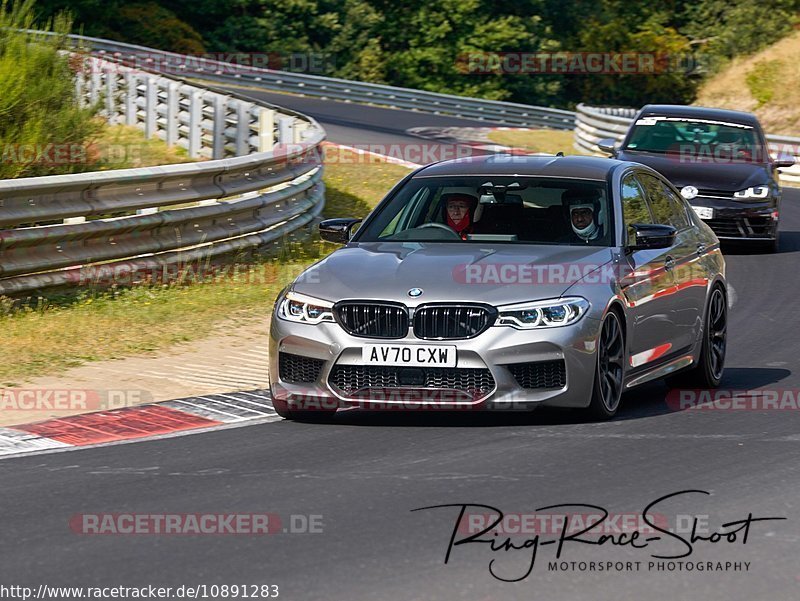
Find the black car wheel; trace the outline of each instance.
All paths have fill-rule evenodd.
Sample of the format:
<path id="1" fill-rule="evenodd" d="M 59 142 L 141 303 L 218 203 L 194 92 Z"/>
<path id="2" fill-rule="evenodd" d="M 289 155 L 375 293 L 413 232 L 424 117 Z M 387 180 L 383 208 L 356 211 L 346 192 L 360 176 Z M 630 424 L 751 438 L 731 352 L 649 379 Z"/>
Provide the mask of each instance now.
<path id="1" fill-rule="evenodd" d="M 609 311 L 603 321 L 597 347 L 597 363 L 592 397 L 589 409 L 590 413 L 597 419 L 609 419 L 613 417 L 619 408 L 622 392 L 624 369 L 624 354 L 625 345 L 622 327 L 618 315 L 613 311 Z"/>
<path id="2" fill-rule="evenodd" d="M 762 248 L 763 252 L 768 253 L 775 253 L 779 252 L 780 244 L 780 237 L 779 232 L 776 231 L 774 240 L 773 238 L 763 243 Z"/>

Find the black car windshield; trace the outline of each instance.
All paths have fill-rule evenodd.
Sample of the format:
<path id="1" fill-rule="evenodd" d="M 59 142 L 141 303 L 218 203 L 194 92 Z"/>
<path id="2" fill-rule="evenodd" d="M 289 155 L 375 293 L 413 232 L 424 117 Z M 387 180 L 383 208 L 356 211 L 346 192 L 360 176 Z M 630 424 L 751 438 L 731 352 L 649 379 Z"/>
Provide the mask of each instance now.
<path id="1" fill-rule="evenodd" d="M 656 116 L 640 117 L 633 126 L 624 150 L 629 151 L 660 153 L 679 153 L 686 156 L 702 157 L 706 156 L 719 158 L 720 153 L 733 160 L 751 161 L 763 154 L 759 149 L 756 133 L 752 126 L 736 123 L 703 119 L 692 119 L 680 117 Z"/>
<path id="2" fill-rule="evenodd" d="M 613 244 L 613 221 L 606 182 L 563 178 L 482 175 L 478 176 L 442 176 L 413 178 L 387 202 L 378 208 L 377 214 L 359 229 L 354 241 L 361 242 L 394 241 L 433 241 L 475 243 L 511 243 L 608 246 Z"/>

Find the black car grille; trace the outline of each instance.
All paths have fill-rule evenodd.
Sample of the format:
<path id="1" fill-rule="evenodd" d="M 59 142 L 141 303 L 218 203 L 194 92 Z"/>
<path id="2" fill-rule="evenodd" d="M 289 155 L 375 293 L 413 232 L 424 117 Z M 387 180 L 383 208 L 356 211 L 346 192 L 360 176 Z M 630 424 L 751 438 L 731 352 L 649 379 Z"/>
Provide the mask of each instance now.
<path id="1" fill-rule="evenodd" d="M 730 218 L 721 218 L 706 220 L 704 221 L 714 232 L 717 236 L 726 237 L 742 238 L 759 237 L 766 237 L 772 235 L 773 223 L 771 217 L 732 217 Z"/>
<path id="2" fill-rule="evenodd" d="M 495 382 L 489 370 L 484 368 L 415 368 L 349 365 L 335 365 L 329 377 L 329 383 L 347 397 L 362 390 L 399 388 L 401 387 L 456 390 L 467 392 L 474 397 L 486 396 L 495 388 Z M 413 384 L 405 384 L 407 372 L 416 380 Z"/>
<path id="3" fill-rule="evenodd" d="M 322 360 L 281 352 L 279 354 L 279 375 L 281 380 L 288 383 L 311 383 L 317 380 L 324 363 Z"/>
<path id="4" fill-rule="evenodd" d="M 385 303 L 362 303 L 346 302 L 337 304 L 334 308 L 334 315 L 340 326 L 353 336 L 372 338 L 403 338 L 408 334 L 409 322 L 407 309 L 401 305 Z"/>
<path id="5" fill-rule="evenodd" d="M 496 318 L 496 310 L 478 305 L 425 305 L 415 309 L 413 325 L 415 336 L 422 339 L 463 339 L 475 337 L 484 331 L 493 324 Z"/>
<path id="6" fill-rule="evenodd" d="M 553 361 L 545 361 L 511 364 L 504 366 L 510 371 L 517 382 L 522 388 L 531 389 L 554 388 L 563 388 L 566 384 L 566 369 L 564 360 L 555 360 Z"/>

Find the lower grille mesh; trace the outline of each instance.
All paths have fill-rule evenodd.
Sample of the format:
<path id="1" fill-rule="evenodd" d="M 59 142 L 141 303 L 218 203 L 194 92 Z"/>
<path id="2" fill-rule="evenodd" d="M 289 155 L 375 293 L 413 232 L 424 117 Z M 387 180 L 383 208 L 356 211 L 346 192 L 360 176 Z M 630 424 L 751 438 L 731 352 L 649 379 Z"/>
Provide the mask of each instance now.
<path id="1" fill-rule="evenodd" d="M 282 381 L 289 383 L 312 383 L 317 380 L 325 361 L 312 358 L 281 352 L 279 354 L 279 374 Z"/>
<path id="2" fill-rule="evenodd" d="M 523 388 L 530 389 L 553 388 L 563 388 L 566 384 L 566 370 L 564 360 L 555 360 L 553 361 L 546 361 L 512 364 L 504 366 L 510 371 L 517 382 Z"/>
<path id="3" fill-rule="evenodd" d="M 402 373 L 405 368 L 395 367 L 348 365 L 336 365 L 329 376 L 329 383 L 346 395 L 351 395 L 359 390 L 397 388 L 402 387 Z M 489 370 L 477 368 L 417 368 L 422 374 L 421 383 L 415 388 L 446 389 L 464 391 L 477 396 L 486 395 L 494 389 L 495 382 Z"/>

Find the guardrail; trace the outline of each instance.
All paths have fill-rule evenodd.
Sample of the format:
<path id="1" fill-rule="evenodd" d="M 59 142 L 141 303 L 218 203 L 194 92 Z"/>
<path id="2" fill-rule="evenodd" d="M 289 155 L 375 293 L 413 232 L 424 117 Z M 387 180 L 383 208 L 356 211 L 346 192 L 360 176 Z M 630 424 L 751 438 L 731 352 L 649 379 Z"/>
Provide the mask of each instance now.
<path id="1" fill-rule="evenodd" d="M 604 107 L 595 107 L 578 104 L 574 135 L 574 148 L 580 151 L 607 156 L 598 149 L 597 144 L 601 139 L 610 138 L 621 143 L 630 125 L 638 110 L 630 108 Z M 771 134 L 766 134 L 771 153 L 787 153 L 795 156 L 798 162 L 792 167 L 779 169 L 781 180 L 793 183 L 800 183 L 800 137 L 795 137 Z"/>
<path id="2" fill-rule="evenodd" d="M 508 102 L 487 100 L 307 74 L 267 69 L 212 60 L 199 56 L 187 56 L 126 43 L 81 36 L 71 35 L 73 42 L 116 61 L 142 70 L 235 85 L 241 85 L 347 102 L 370 104 L 437 114 L 441 114 L 510 126 L 570 130 L 574 128 L 575 113 L 571 111 Z"/>
<path id="3" fill-rule="evenodd" d="M 325 133 L 314 120 L 294 112 L 232 94 L 220 94 L 153 74 L 135 73 L 121 65 L 93 58 L 78 75 L 76 85 L 83 102 L 101 102 L 108 120 L 141 126 L 146 133 L 186 147 L 193 156 L 210 156 L 217 159 L 185 164 L 0 181 L 0 282 L 0 294 L 17 294 L 47 287 L 116 280 L 108 274 L 154 272 L 157 268 L 191 263 L 274 242 L 314 220 L 325 206 L 320 147 Z"/>

